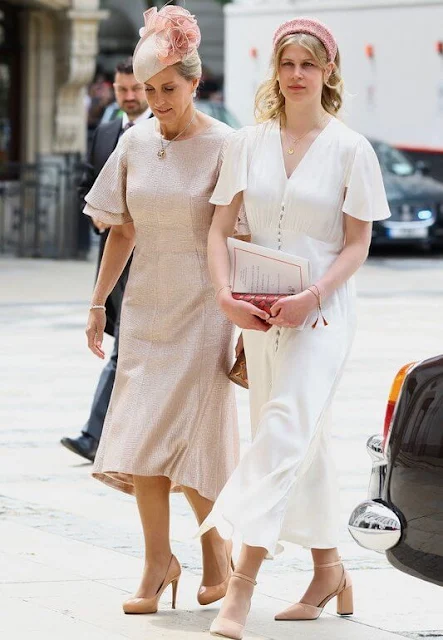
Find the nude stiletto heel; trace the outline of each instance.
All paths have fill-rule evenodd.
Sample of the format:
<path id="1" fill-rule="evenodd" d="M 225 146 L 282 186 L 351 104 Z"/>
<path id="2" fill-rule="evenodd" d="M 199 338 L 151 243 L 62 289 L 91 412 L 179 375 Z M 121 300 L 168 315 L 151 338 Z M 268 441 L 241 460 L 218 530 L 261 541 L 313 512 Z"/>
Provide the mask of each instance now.
<path id="1" fill-rule="evenodd" d="M 241 624 L 223 617 L 217 616 L 211 625 L 210 630 L 210 634 L 213 636 L 228 638 L 232 640 L 242 640 L 245 628 L 245 624 Z M 256 586 L 257 582 L 248 576 L 237 572 L 233 572 L 232 576 L 246 581 Z"/>
<path id="2" fill-rule="evenodd" d="M 212 586 L 206 586 L 201 584 L 197 595 L 197 599 L 200 605 L 209 605 L 219 600 L 225 596 L 232 573 L 235 568 L 232 559 L 232 542 L 228 542 L 226 545 L 226 552 L 227 566 L 228 566 L 226 578 L 219 584 Z"/>
<path id="3" fill-rule="evenodd" d="M 341 560 L 335 562 L 315 565 L 315 568 L 327 568 L 341 565 L 344 569 L 337 589 L 321 601 L 318 606 L 309 605 L 305 603 L 299 602 L 289 607 L 275 616 L 275 620 L 283 621 L 316 620 L 321 614 L 325 606 L 332 598 L 337 597 L 337 614 L 342 615 L 353 615 L 353 593 L 350 575 L 344 568 Z"/>
<path id="4" fill-rule="evenodd" d="M 172 584 L 172 608 L 176 609 L 176 600 L 178 584 L 181 573 L 181 567 L 178 561 L 174 555 L 172 555 L 165 577 L 156 594 L 150 598 L 133 598 L 129 599 L 123 603 L 123 610 L 125 614 L 152 614 L 157 612 L 160 598 L 168 586 Z"/>
<path id="5" fill-rule="evenodd" d="M 178 578 L 172 582 L 172 603 L 171 607 L 172 609 L 176 609 L 176 600 L 177 596 L 178 584 L 179 579 Z"/>

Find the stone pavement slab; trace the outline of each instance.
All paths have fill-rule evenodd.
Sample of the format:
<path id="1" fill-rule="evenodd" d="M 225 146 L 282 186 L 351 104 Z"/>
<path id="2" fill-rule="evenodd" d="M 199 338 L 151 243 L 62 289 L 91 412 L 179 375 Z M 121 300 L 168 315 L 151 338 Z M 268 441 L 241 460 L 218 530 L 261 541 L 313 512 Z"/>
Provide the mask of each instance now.
<path id="1" fill-rule="evenodd" d="M 0 636 L 8 640 L 88 638 L 92 639 L 180 640 L 208 638 L 207 630 L 219 607 L 201 608 L 195 598 L 201 575 L 200 546 L 193 536 L 197 528 L 184 496 L 171 495 L 171 528 L 173 547 L 183 566 L 176 611 L 170 610 L 170 593 L 165 593 L 158 616 L 123 616 L 120 603 L 136 588 L 142 565 L 143 544 L 134 499 L 90 479 L 91 466 L 60 446 L 61 436 L 78 434 L 86 418 L 102 363 L 91 356 L 85 348 L 84 326 L 95 269 L 93 262 L 88 263 L 0 259 L 0 271 L 8 285 L 0 288 L 0 326 L 2 334 L 0 380 Z M 441 350 L 443 286 L 443 259 L 418 257 L 407 259 L 371 259 L 358 274 L 359 302 L 359 332 L 335 403 L 332 451 L 339 467 L 341 488 L 341 551 L 355 583 L 356 614 L 350 619 L 337 618 L 332 602 L 316 623 L 276 623 L 272 616 L 302 594 L 310 578 L 311 564 L 308 551 L 287 544 L 284 553 L 263 565 L 244 640 L 286 640 L 301 637 L 311 640 L 387 640 L 443 636 L 442 589 L 393 570 L 384 557 L 358 547 L 347 533 L 346 524 L 350 511 L 366 494 L 371 464 L 365 450 L 366 437 L 381 430 L 388 390 L 396 370 L 407 361 L 432 356 Z M 237 389 L 242 447 L 247 447 L 249 439 L 247 391 Z M 106 338 L 105 347 L 109 353 L 113 341 Z"/>
<path id="2" fill-rule="evenodd" d="M 4 608 L 0 617 L 0 634 L 9 640 L 25 640 L 29 638 L 36 640 L 48 640 L 48 638 L 63 638 L 63 640 L 77 640 L 81 638 L 87 640 L 122 640 L 125 636 L 108 631 L 80 621 L 67 614 L 55 612 L 32 601 L 16 598 L 4 599 L 2 604 Z"/>
<path id="3" fill-rule="evenodd" d="M 5 550 L 0 557 L 2 567 L 6 568 L 8 579 L 0 584 L 0 596 L 4 610 L 0 619 L 0 631 L 17 640 L 25 640 L 31 632 L 34 637 L 76 637 L 86 637 L 92 640 L 104 638 L 128 638 L 136 640 L 143 638 L 207 638 L 207 630 L 217 611 L 217 605 L 206 608 L 199 607 L 195 600 L 200 578 L 185 570 L 179 585 L 179 608 L 174 611 L 170 609 L 170 593 L 166 593 L 161 603 L 160 614 L 153 616 L 125 616 L 121 610 L 121 602 L 133 588 L 137 576 L 127 577 L 139 573 L 139 562 L 123 554 L 105 551 L 93 545 L 66 540 L 62 537 L 3 522 L 0 528 L 0 537 L 5 544 Z M 286 640 L 294 637 L 294 624 L 273 622 L 273 615 L 288 603 L 274 589 L 275 583 L 264 579 L 257 588 L 245 640 Z M 363 625 L 326 613 L 315 623 L 296 623 L 296 629 L 306 638 L 354 638 L 358 627 L 358 638 L 388 640 L 393 634 L 378 630 L 368 623 Z M 18 566 L 26 564 L 26 572 L 11 575 L 4 560 L 9 557 L 17 560 Z M 302 579 L 295 581 L 289 574 L 279 581 L 281 586 L 290 581 L 293 592 L 301 588 Z M 120 572 L 121 577 L 105 578 L 109 570 L 114 576 Z"/>

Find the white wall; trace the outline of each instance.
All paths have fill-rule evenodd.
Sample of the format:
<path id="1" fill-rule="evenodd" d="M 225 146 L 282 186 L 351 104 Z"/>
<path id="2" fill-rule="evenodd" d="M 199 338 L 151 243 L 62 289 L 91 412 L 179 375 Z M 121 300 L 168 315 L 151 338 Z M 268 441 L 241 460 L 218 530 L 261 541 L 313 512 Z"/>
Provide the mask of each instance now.
<path id="1" fill-rule="evenodd" d="M 226 100 L 228 106 L 244 124 L 253 122 L 253 102 L 255 90 L 259 82 L 267 74 L 273 32 L 280 23 L 300 15 L 312 15 L 328 24 L 337 38 L 342 58 L 342 69 L 348 96 L 341 116 L 352 127 L 368 135 L 403 145 L 443 148 L 443 56 L 437 54 L 435 46 L 438 41 L 443 41 L 443 2 L 386 2 L 374 0 L 373 4 L 362 2 L 336 2 L 347 7 L 332 9 L 323 7 L 329 3 L 319 1 L 298 3 L 292 7 L 288 2 L 250 3 L 244 1 L 228 6 L 226 12 L 226 46 L 225 50 Z M 374 45 L 375 57 L 370 61 L 365 54 L 366 44 Z M 255 47 L 258 52 L 258 59 L 251 57 L 250 50 Z M 317 9 L 309 12 L 309 6 Z"/>
<path id="2" fill-rule="evenodd" d="M 181 4 L 186 7 L 190 12 L 196 15 L 202 34 L 202 42 L 199 50 L 201 55 L 203 64 L 215 75 L 223 75 L 224 69 L 224 28 L 223 9 L 221 5 L 213 0 L 187 0 Z"/>

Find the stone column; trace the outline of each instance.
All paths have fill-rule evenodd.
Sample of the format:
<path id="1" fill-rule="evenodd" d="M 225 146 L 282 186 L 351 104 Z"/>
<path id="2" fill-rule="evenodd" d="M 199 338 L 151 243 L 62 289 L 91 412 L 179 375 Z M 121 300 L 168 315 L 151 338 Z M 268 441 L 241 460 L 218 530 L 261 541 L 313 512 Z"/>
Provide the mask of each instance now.
<path id="1" fill-rule="evenodd" d="M 21 79 L 23 95 L 27 98 L 22 102 L 22 136 L 23 140 L 22 159 L 32 163 L 37 154 L 51 154 L 53 149 L 54 110 L 55 80 L 55 47 L 56 31 L 52 12 L 34 8 L 23 16 L 23 26 L 26 45 L 22 61 L 23 74 Z"/>
<path id="2" fill-rule="evenodd" d="M 95 69 L 96 59 L 98 48 L 98 27 L 101 20 L 107 17 L 107 12 L 98 10 L 99 0 L 73 0 L 71 9 L 60 15 L 58 51 L 59 51 L 57 81 L 58 88 L 56 104 L 54 153 L 84 153 L 86 149 L 86 126 L 85 87 L 92 80 Z"/>

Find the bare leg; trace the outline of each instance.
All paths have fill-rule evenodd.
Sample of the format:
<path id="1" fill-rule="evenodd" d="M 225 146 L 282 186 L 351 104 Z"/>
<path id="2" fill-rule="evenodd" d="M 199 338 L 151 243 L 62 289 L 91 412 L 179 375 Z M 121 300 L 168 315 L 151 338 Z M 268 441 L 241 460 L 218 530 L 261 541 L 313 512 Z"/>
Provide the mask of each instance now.
<path id="1" fill-rule="evenodd" d="M 228 590 L 222 605 L 219 616 L 238 623 L 244 626 L 250 607 L 250 602 L 254 588 L 252 584 L 234 576 L 230 579 Z M 256 581 L 257 574 L 267 553 L 266 549 L 259 547 L 254 547 L 243 544 L 236 568 L 236 572 L 243 574 Z"/>
<path id="2" fill-rule="evenodd" d="M 314 576 L 307 590 L 300 601 L 306 604 L 317 606 L 330 594 L 338 587 L 343 573 L 343 569 L 340 565 L 335 567 L 321 568 L 314 568 Z M 311 549 L 314 565 L 324 564 L 334 562 L 339 560 L 339 554 L 337 548 L 329 549 Z"/>
<path id="3" fill-rule="evenodd" d="M 150 477 L 140 476 L 133 476 L 134 487 L 144 535 L 145 549 L 145 560 L 143 576 L 138 590 L 134 597 L 141 598 L 150 598 L 156 594 L 165 577 L 172 554 L 170 545 L 169 532 L 169 496 L 171 481 L 163 476 L 154 476 Z"/>
<path id="4" fill-rule="evenodd" d="M 206 586 L 213 586 L 221 583 L 227 576 L 229 568 L 227 565 L 226 542 L 218 533 L 216 528 L 212 528 L 201 537 L 203 572 L 202 583 Z M 209 514 L 212 509 L 214 503 L 201 495 L 194 489 L 187 487 L 183 487 L 183 491 L 192 507 L 199 525 L 200 525 Z"/>

